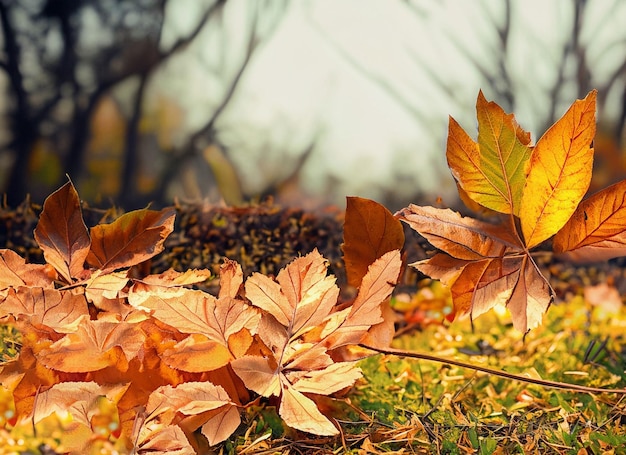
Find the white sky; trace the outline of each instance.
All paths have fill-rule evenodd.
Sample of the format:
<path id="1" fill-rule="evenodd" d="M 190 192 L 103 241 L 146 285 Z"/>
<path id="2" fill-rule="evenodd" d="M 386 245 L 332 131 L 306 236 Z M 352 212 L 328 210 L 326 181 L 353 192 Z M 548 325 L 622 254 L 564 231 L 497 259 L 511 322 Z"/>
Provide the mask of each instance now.
<path id="1" fill-rule="evenodd" d="M 334 202 L 342 203 L 347 194 L 378 198 L 386 191 L 393 191 L 409 199 L 418 191 L 447 196 L 455 192 L 445 164 L 445 139 L 449 114 L 454 117 L 475 137 L 475 99 L 482 82 L 467 53 L 491 69 L 495 63 L 494 54 L 495 31 L 485 11 L 498 18 L 503 4 L 501 0 L 467 1 L 457 0 L 416 2 L 423 10 L 423 17 L 411 12 L 401 0 L 300 0 L 291 2 L 289 11 L 270 41 L 257 51 L 235 98 L 221 120 L 222 138 L 248 192 L 255 192 L 289 172 L 312 139 L 317 137 L 316 148 L 303 170 L 303 186 L 312 193 L 331 189 Z M 568 33 L 572 15 L 571 0 L 514 0 L 511 48 L 508 58 L 518 102 L 514 112 L 522 126 L 533 132 L 533 141 L 549 101 L 547 92 L 556 77 L 555 66 Z M 189 129 L 202 123 L 215 100 L 213 93 L 220 88 L 220 79 L 210 72 L 216 67 L 206 63 L 215 49 L 199 40 L 195 45 L 196 59 L 180 60 L 165 70 L 159 89 L 176 97 L 186 110 Z M 626 2 L 591 0 L 593 4 L 583 36 L 592 51 L 598 79 L 626 59 L 626 39 L 609 48 L 616 34 L 626 37 Z M 227 12 L 235 28 L 228 45 L 241 47 L 246 33 L 236 33 L 245 14 L 246 0 L 235 0 Z M 405 108 L 386 91 L 363 74 L 355 65 L 393 87 L 409 107 Z M 177 5 L 192 15 L 196 0 L 179 0 Z M 181 30 L 191 25 L 183 13 L 171 30 Z M 573 91 L 560 107 L 559 116 L 577 95 Z M 489 100 L 494 92 L 487 85 L 482 88 Z M 229 72 L 228 61 L 223 63 L 218 72 Z M 453 95 L 445 95 L 442 87 L 446 87 Z"/>

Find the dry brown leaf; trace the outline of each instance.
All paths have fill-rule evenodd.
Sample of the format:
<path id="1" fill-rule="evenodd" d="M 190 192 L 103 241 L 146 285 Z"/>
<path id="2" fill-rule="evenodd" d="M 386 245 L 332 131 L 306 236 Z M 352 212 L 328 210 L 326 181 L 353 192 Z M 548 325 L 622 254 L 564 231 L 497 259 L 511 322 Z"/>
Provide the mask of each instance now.
<path id="1" fill-rule="evenodd" d="M 562 229 L 555 235 L 553 243 L 554 251 L 564 259 L 576 262 L 598 262 L 626 255 L 626 179 L 605 189 L 582 201 L 572 216 Z"/>
<path id="2" fill-rule="evenodd" d="M 151 425 L 149 426 L 142 426 L 141 430 L 135 439 L 134 449 L 137 455 L 197 455 L 181 428 L 175 425 Z"/>
<path id="3" fill-rule="evenodd" d="M 315 251 L 294 261 L 280 271 L 276 282 L 264 275 L 257 273 L 253 274 L 245 283 L 246 297 L 255 305 L 275 317 L 280 324 L 290 327 L 290 337 L 300 336 L 301 331 L 313 328 L 320 324 L 336 304 L 340 289 L 336 286 L 334 276 L 326 276 L 327 262 L 316 249 Z"/>
<path id="4" fill-rule="evenodd" d="M 331 436 L 339 434 L 337 427 L 325 416 L 319 410 L 315 402 L 284 381 L 283 391 L 279 408 L 279 414 L 290 427 L 306 432 L 326 436 Z"/>
<path id="5" fill-rule="evenodd" d="M 211 371 L 226 365 L 233 359 L 244 354 L 253 342 L 252 336 L 256 333 L 260 318 L 260 313 L 241 299 L 233 298 L 237 293 L 243 278 L 241 268 L 237 263 L 227 261 L 222 267 L 220 278 L 220 297 L 217 298 L 203 291 L 189 289 L 182 286 L 203 281 L 209 276 L 207 271 L 195 271 L 191 274 L 179 274 L 173 271 L 157 276 L 149 276 L 139 281 L 135 281 L 129 291 L 128 300 L 131 305 L 150 312 L 153 317 L 175 328 L 179 331 L 190 335 L 162 353 L 162 358 L 170 367 L 189 372 Z"/>
<path id="6" fill-rule="evenodd" d="M 225 259 L 223 264 L 220 267 L 220 287 L 218 296 L 219 300 L 227 297 L 236 298 L 243 283 L 243 272 L 241 266 L 235 261 Z"/>
<path id="7" fill-rule="evenodd" d="M 162 360 L 169 366 L 182 371 L 200 373 L 198 372 L 212 371 L 227 365 L 234 357 L 227 346 L 216 341 L 207 338 L 206 336 L 198 334 L 192 334 L 176 344 L 171 348 L 164 351 L 161 355 Z"/>
<path id="8" fill-rule="evenodd" d="M 259 274 L 252 275 L 245 283 L 246 297 L 263 311 L 259 328 L 259 336 L 274 358 L 248 355 L 232 361 L 231 366 L 247 387 L 263 396 L 278 396 L 280 400 L 279 413 L 287 425 L 300 430 L 322 435 L 337 435 L 337 428 L 319 410 L 313 399 L 302 393 L 328 395 L 351 385 L 362 375 L 353 363 L 345 362 L 335 363 L 328 351 L 344 345 L 358 343 L 371 326 L 382 321 L 380 306 L 389 296 L 398 277 L 402 261 L 398 250 L 386 253 L 372 264 L 364 277 L 353 305 L 339 311 L 334 311 L 339 292 L 332 278 L 327 277 L 327 263 L 316 250 L 295 260 L 279 272 L 276 281 Z"/>
<path id="9" fill-rule="evenodd" d="M 40 352 L 38 360 L 47 367 L 59 371 L 80 373 L 100 370 L 109 366 L 115 366 L 121 371 L 125 371 L 129 361 L 135 357 L 143 345 L 144 335 L 137 324 L 118 322 L 91 320 L 83 320 L 76 332 L 70 333 Z"/>
<path id="10" fill-rule="evenodd" d="M 346 310 L 334 313 L 328 318 L 321 335 L 324 340 L 324 344 L 330 349 L 335 349 L 342 346 L 361 343 L 371 326 L 383 322 L 381 306 L 390 296 L 398 280 L 401 266 L 400 252 L 396 250 L 384 254 L 371 265 L 363 279 L 356 298 L 351 307 Z"/>
<path id="11" fill-rule="evenodd" d="M 129 385 L 110 385 L 102 386 L 94 382 L 63 382 L 54 385 L 48 389 L 39 393 L 35 402 L 35 407 L 29 417 L 36 423 L 54 413 L 62 415 L 69 413 L 73 419 L 90 428 L 92 417 L 100 412 L 98 401 L 101 397 L 105 397 L 115 404 L 127 389 Z"/>
<path id="12" fill-rule="evenodd" d="M 90 249 L 90 239 L 87 228 L 84 223 L 80 206 L 80 200 L 72 183 L 68 182 L 52 194 L 45 200 L 39 221 L 34 231 L 34 238 L 42 249 L 45 260 L 55 268 L 67 283 L 72 283 L 72 278 L 79 277 L 84 268 L 84 264 Z"/>
<path id="13" fill-rule="evenodd" d="M 45 289 L 37 287 L 30 287 L 20 286 L 15 290 L 11 289 L 0 305 L 0 318 L 11 314 L 22 324 L 28 324 L 40 329 L 48 328 L 60 333 L 68 333 L 76 331 L 82 320 L 90 316 L 84 296 L 78 295 L 68 291 L 62 291 L 54 289 Z"/>
<path id="14" fill-rule="evenodd" d="M 450 287 L 456 314 L 477 317 L 497 305 L 505 305 L 510 311 L 515 328 L 523 332 L 535 327 L 541 322 L 542 315 L 553 300 L 553 291 L 526 250 L 504 226 L 498 226 L 464 217 L 452 211 L 412 205 L 400 211 L 400 218 L 427 238 L 431 243 L 444 252 L 412 265 L 422 272 L 441 281 Z"/>
<path id="15" fill-rule="evenodd" d="M 170 208 L 159 211 L 144 209 L 126 213 L 111 223 L 94 226 L 90 231 L 92 243 L 87 260 L 89 264 L 103 272 L 107 272 L 122 268 L 127 268 L 140 263 L 154 256 L 163 250 L 163 244 L 166 238 L 173 230 L 175 214 L 175 210 Z"/>
<path id="16" fill-rule="evenodd" d="M 209 440 L 209 445 L 214 445 L 226 439 L 236 430 L 240 423 L 240 417 L 236 406 L 223 388 L 208 382 L 187 382 L 174 387 L 169 385 L 160 387 L 151 394 L 145 411 L 150 415 L 158 416 L 160 423 L 167 425 L 172 424 L 179 424 L 185 428 L 186 417 L 202 415 L 199 423 L 194 423 L 190 430 L 193 431 L 201 426 L 203 427 L 203 433 Z M 197 418 L 192 422 L 198 422 Z"/>
<path id="17" fill-rule="evenodd" d="M 500 257 L 509 251 L 522 251 L 523 247 L 510 230 L 504 227 L 461 216 L 460 214 L 449 209 L 440 209 L 432 207 L 423 207 L 412 204 L 398 213 L 401 219 L 422 235 L 433 245 L 453 257 L 464 260 L 477 260 Z"/>
<path id="18" fill-rule="evenodd" d="M 359 286 L 369 267 L 373 262 L 387 252 L 402 248 L 404 244 L 404 231 L 400 222 L 382 205 L 372 200 L 356 197 L 348 197 L 346 206 L 344 230 L 344 243 L 342 247 L 348 284 L 356 288 Z"/>
<path id="19" fill-rule="evenodd" d="M 29 286 L 47 288 L 53 288 L 56 274 L 52 273 L 49 265 L 27 264 L 23 258 L 13 251 L 8 249 L 0 249 L 0 291 L 10 287 Z"/>
<path id="20" fill-rule="evenodd" d="M 157 286 L 169 288 L 202 283 L 211 278 L 211 272 L 206 269 L 193 269 L 182 272 L 175 271 L 171 268 L 161 274 L 153 275 L 149 275 L 143 278 L 134 280 L 135 283 L 140 284 L 145 284 L 147 289 L 151 286 Z"/>

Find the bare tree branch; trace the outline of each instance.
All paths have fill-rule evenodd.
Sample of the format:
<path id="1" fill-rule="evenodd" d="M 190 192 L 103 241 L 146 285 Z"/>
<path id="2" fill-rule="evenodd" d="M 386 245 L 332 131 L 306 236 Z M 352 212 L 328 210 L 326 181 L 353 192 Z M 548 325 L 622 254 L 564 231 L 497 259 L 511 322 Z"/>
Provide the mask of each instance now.
<path id="1" fill-rule="evenodd" d="M 405 110 L 419 122 L 425 124 L 429 122 L 428 116 L 407 99 L 407 97 L 395 86 L 386 79 L 380 76 L 363 66 L 363 64 L 356 59 L 330 35 L 325 33 L 318 23 L 309 17 L 309 22 L 314 30 L 328 43 L 330 47 L 348 63 L 352 67 L 359 73 L 371 82 L 381 88 L 400 106 Z"/>

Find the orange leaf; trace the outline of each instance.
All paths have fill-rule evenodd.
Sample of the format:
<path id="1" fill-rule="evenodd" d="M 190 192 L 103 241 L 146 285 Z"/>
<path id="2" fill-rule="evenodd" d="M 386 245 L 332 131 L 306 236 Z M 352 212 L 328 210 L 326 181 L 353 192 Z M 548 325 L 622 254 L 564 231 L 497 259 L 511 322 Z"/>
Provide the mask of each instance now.
<path id="1" fill-rule="evenodd" d="M 236 406 L 222 387 L 208 382 L 187 382 L 174 387 L 168 385 L 159 387 L 150 395 L 146 409 L 146 413 L 157 416 L 168 416 L 159 418 L 163 424 L 179 423 L 168 419 L 177 416 L 194 416 L 206 413 L 206 420 L 190 430 L 193 431 L 202 425 L 204 433 L 209 440 L 209 444 L 214 445 L 226 439 L 236 430 L 240 423 L 239 413 Z"/>
<path id="2" fill-rule="evenodd" d="M 529 134 L 520 128 L 512 114 L 507 114 L 495 102 L 487 102 L 481 91 L 478 96 L 476 108 L 479 128 L 478 143 L 472 141 L 454 119 L 450 118 L 449 132 L 447 146 L 447 160 L 453 175 L 466 195 L 480 205 L 505 214 L 519 214 L 519 207 L 526 176 L 526 166 L 532 151 Z"/>
<path id="3" fill-rule="evenodd" d="M 288 426 L 320 435 L 336 434 L 337 430 L 319 410 L 315 402 L 298 391 L 299 386 L 308 393 L 329 394 L 353 384 L 361 373 L 353 363 L 335 363 L 327 351 L 344 345 L 358 343 L 370 327 L 382 320 L 380 306 L 389 296 L 398 277 L 401 263 L 399 250 L 395 250 L 384 254 L 371 265 L 364 277 L 354 304 L 340 311 L 333 311 L 339 294 L 333 278 L 326 276 L 327 265 L 317 250 L 292 262 L 279 272 L 276 281 L 259 274 L 254 274 L 245 283 L 246 296 L 252 304 L 263 310 L 257 336 L 265 343 L 270 356 L 265 357 L 246 355 L 231 362 L 232 369 L 248 388 L 263 396 L 280 396 L 279 414 Z"/>
<path id="4" fill-rule="evenodd" d="M 450 287 L 456 314 L 468 314 L 472 317 L 477 317 L 498 304 L 508 305 L 515 327 L 524 332 L 537 325 L 552 299 L 552 291 L 544 277 L 540 274 L 528 253 L 516 241 L 504 226 L 497 226 L 463 217 L 452 211 L 412 205 L 400 212 L 401 218 L 439 249 L 449 254 L 437 254 L 430 258 L 411 265 L 430 276 L 440 280 Z"/>
<path id="5" fill-rule="evenodd" d="M 151 425 L 141 427 L 139 433 L 132 439 L 136 446 L 136 453 L 139 455 L 193 455 L 197 453 L 191 445 L 182 429 L 176 425 Z"/>
<path id="6" fill-rule="evenodd" d="M 313 401 L 292 387 L 287 386 L 283 390 L 279 410 L 279 414 L 287 425 L 298 430 L 319 435 L 331 436 L 339 433 L 336 427 L 319 410 Z"/>
<path id="7" fill-rule="evenodd" d="M 38 328 L 47 327 L 59 333 L 67 333 L 76 331 L 79 324 L 82 320 L 90 316 L 84 296 L 67 291 L 63 291 L 33 287 L 18 287 L 17 290 L 11 290 L 0 306 L 0 318 L 8 314 L 13 315 L 19 322 L 25 322 Z"/>
<path id="8" fill-rule="evenodd" d="M 382 205 L 372 200 L 356 197 L 348 197 L 345 216 L 343 252 L 348 284 L 354 287 L 358 287 L 370 264 L 387 252 L 402 248 L 404 244 L 404 232 L 401 223 Z"/>
<path id="9" fill-rule="evenodd" d="M 247 388 L 265 397 L 274 396 L 278 396 L 280 393 L 279 371 L 276 365 L 270 359 L 258 356 L 245 356 L 231 361 L 231 365 L 236 374 L 242 379 Z"/>
<path id="10" fill-rule="evenodd" d="M 467 261 L 454 258 L 444 253 L 438 253 L 429 259 L 409 264 L 426 275 L 439 280 L 446 285 L 451 286 L 467 263 Z"/>
<path id="11" fill-rule="evenodd" d="M 36 264 L 27 264 L 23 258 L 13 251 L 8 249 L 0 249 L 0 291 L 9 287 L 30 286 L 37 287 L 50 288 L 54 287 L 53 278 L 50 276 L 48 266 Z"/>
<path id="12" fill-rule="evenodd" d="M 235 261 L 225 259 L 223 264 L 220 267 L 220 287 L 218 297 L 219 299 L 228 297 L 232 298 L 236 298 L 243 283 L 243 273 L 240 265 Z"/>
<path id="13" fill-rule="evenodd" d="M 73 419 L 91 428 L 91 418 L 100 412 L 98 404 L 100 397 L 106 397 L 113 402 L 117 402 L 129 386 L 127 385 L 102 386 L 94 382 L 62 382 L 54 385 L 50 388 L 38 394 L 35 405 L 30 417 L 35 424 L 53 413 L 63 414 L 68 413 L 72 415 Z"/>
<path id="14" fill-rule="evenodd" d="M 529 164 L 529 170 L 522 196 L 520 212 L 521 226 L 527 248 L 533 248 L 559 231 L 573 214 L 588 189 L 592 174 L 593 150 L 590 146 L 595 134 L 596 91 L 594 90 L 583 100 L 576 100 L 570 108 L 541 138 L 536 145 Z"/>
<path id="15" fill-rule="evenodd" d="M 166 271 L 157 275 L 149 275 L 139 280 L 135 280 L 136 283 L 142 283 L 150 286 L 171 287 L 177 287 L 195 284 L 202 283 L 209 279 L 212 276 L 210 271 L 206 269 L 195 269 L 187 270 L 184 272 L 179 272 L 170 268 Z"/>
<path id="16" fill-rule="evenodd" d="M 382 322 L 381 304 L 390 296 L 398 279 L 401 265 L 400 253 L 397 249 L 384 254 L 371 265 L 361 284 L 356 298 L 352 306 L 345 310 L 331 315 L 321 335 L 325 340 L 325 344 L 331 349 L 335 349 L 341 346 L 360 343 L 371 326 Z"/>
<path id="17" fill-rule="evenodd" d="M 553 291 L 546 279 L 539 271 L 536 266 L 531 257 L 525 256 L 522 260 L 520 271 L 520 277 L 515 287 L 507 306 L 510 312 L 514 327 L 518 330 L 524 333 L 529 330 L 536 327 L 541 323 L 543 314 L 548 308 L 553 300 Z"/>
<path id="18" fill-rule="evenodd" d="M 169 367 L 188 372 L 202 372 L 215 370 L 228 364 L 233 357 L 228 348 L 222 344 L 198 334 L 192 334 L 180 342 L 170 349 L 165 350 L 161 356 L 163 360 Z"/>
<path id="19" fill-rule="evenodd" d="M 547 309 L 553 298 L 552 290 L 544 276 L 538 271 L 531 257 L 525 254 L 505 256 L 501 258 L 489 258 L 473 261 L 463 261 L 451 258 L 452 262 L 448 261 L 445 255 L 439 254 L 431 258 L 412 265 L 435 278 L 441 278 L 444 283 L 450 286 L 456 315 L 468 314 L 474 319 L 497 305 L 506 305 L 510 312 L 514 327 L 519 331 L 524 332 L 539 325 L 543 314 Z M 452 271 L 445 270 L 448 264 L 452 267 Z"/>
<path id="20" fill-rule="evenodd" d="M 49 368 L 70 373 L 74 372 L 78 373 L 96 371 L 109 366 L 114 366 L 124 372 L 129 361 L 135 357 L 143 344 L 144 336 L 136 324 L 131 324 L 124 322 L 117 322 L 85 320 L 79 326 L 77 331 L 67 335 L 39 353 L 38 360 Z"/>
<path id="21" fill-rule="evenodd" d="M 614 257 L 626 255 L 626 179 L 609 187 L 595 194 L 582 202 L 566 224 L 554 237 L 553 246 L 555 252 L 568 260 L 576 262 L 587 262 L 604 261 Z"/>
<path id="22" fill-rule="evenodd" d="M 72 283 L 72 278 L 79 276 L 83 269 L 90 247 L 90 238 L 82 217 L 79 197 L 72 183 L 68 182 L 52 194 L 45 200 L 39 221 L 34 231 L 34 238 L 42 249 L 45 260 L 57 270 L 67 283 Z"/>
<path id="23" fill-rule="evenodd" d="M 122 312 L 127 313 L 133 308 L 121 302 L 121 292 L 126 286 L 128 282 L 127 271 L 112 272 L 105 274 L 100 274 L 98 270 L 86 280 L 85 293 L 86 298 L 98 308 L 104 310 L 110 307 L 120 311 L 120 316 L 126 316 Z M 122 308 L 121 305 L 125 305 L 126 308 Z"/>
<path id="24" fill-rule="evenodd" d="M 310 253 L 293 261 L 279 272 L 276 281 L 258 273 L 253 274 L 245 283 L 246 297 L 256 306 L 266 311 L 273 316 L 284 326 L 289 327 L 291 337 L 297 337 L 300 331 L 315 327 L 322 322 L 336 304 L 340 289 L 335 284 L 335 277 L 326 275 L 327 265 L 326 261 L 316 249 Z"/>
<path id="25" fill-rule="evenodd" d="M 240 331 L 246 329 L 254 334 L 258 324 L 260 316 L 257 311 L 240 300 L 228 298 L 219 300 L 209 294 L 202 291 L 181 288 L 177 291 L 159 294 L 155 292 L 142 292 L 148 295 L 140 297 L 142 308 L 149 309 L 152 313 L 153 317 L 175 328 L 183 333 L 195 334 L 202 334 L 228 348 L 228 337 Z M 132 287 L 129 296 L 132 305 L 135 292 Z"/>
<path id="26" fill-rule="evenodd" d="M 516 238 L 506 228 L 465 217 L 448 209 L 440 209 L 432 207 L 423 207 L 412 204 L 400 212 L 400 220 L 404 221 L 428 240 L 432 245 L 458 259 L 469 260 L 478 260 L 490 257 L 493 258 L 500 257 L 509 251 L 522 251 Z"/>
<path id="27" fill-rule="evenodd" d="M 241 422 L 241 418 L 239 410 L 233 406 L 225 407 L 225 410 L 210 417 L 202 427 L 201 433 L 207 437 L 210 445 L 215 445 L 229 438 L 237 429 Z"/>
<path id="28" fill-rule="evenodd" d="M 337 362 L 323 369 L 311 371 L 291 371 L 285 374 L 289 381 L 293 384 L 293 388 L 302 393 L 309 393 L 321 395 L 327 395 L 351 386 L 362 376 L 361 370 L 355 367 L 352 362 Z"/>
<path id="29" fill-rule="evenodd" d="M 453 300 L 455 313 L 459 315 L 469 314 L 473 319 L 486 312 L 496 305 L 507 305 L 520 274 L 520 258 L 498 258 L 472 262 L 466 265 L 456 277 L 451 287 L 451 292 Z"/>
<path id="30" fill-rule="evenodd" d="M 145 209 L 130 212 L 123 215 L 110 224 L 94 226 L 91 230 L 92 245 L 87 260 L 91 265 L 105 272 L 111 271 L 116 269 L 130 267 L 151 258 L 163 250 L 163 244 L 167 236 L 173 231 L 175 212 L 173 208 L 156 211 Z"/>

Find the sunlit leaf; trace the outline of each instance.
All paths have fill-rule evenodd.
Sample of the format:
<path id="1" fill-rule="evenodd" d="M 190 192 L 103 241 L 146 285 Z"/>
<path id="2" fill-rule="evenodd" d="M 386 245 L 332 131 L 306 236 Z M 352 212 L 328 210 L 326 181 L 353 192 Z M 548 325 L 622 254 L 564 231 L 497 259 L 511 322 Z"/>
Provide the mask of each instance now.
<path id="1" fill-rule="evenodd" d="M 135 323 L 84 320 L 79 326 L 76 332 L 68 334 L 40 353 L 38 357 L 41 362 L 49 368 L 66 372 L 85 372 L 96 371 L 109 366 L 115 366 L 122 371 L 126 370 L 128 362 L 134 358 L 143 344 L 144 336 Z"/>
<path id="2" fill-rule="evenodd" d="M 60 333 L 67 333 L 76 331 L 79 323 L 84 319 L 90 317 L 84 296 L 67 291 L 20 286 L 15 290 L 11 290 L 0 306 L 0 318 L 6 315 L 12 315 L 19 321 L 41 328 L 46 327 Z"/>
<path id="3" fill-rule="evenodd" d="M 553 242 L 554 251 L 566 259 L 577 262 L 588 262 L 603 261 L 616 257 L 626 255 L 626 179 L 609 187 L 595 194 L 582 202 L 563 228 L 555 236 Z"/>
<path id="4" fill-rule="evenodd" d="M 159 211 L 144 209 L 126 213 L 110 224 L 102 224 L 91 228 L 91 249 L 87 258 L 90 265 L 103 271 L 111 271 L 116 269 L 129 267 L 140 263 L 160 253 L 164 248 L 163 244 L 166 238 L 173 230 L 175 214 L 174 209 L 170 208 Z"/>
<path id="5" fill-rule="evenodd" d="M 27 264 L 23 258 L 13 251 L 8 249 L 0 249 L 0 291 L 9 287 L 29 286 L 46 288 L 54 286 L 53 281 L 55 275 L 51 275 L 49 266 L 37 264 Z"/>
<path id="6" fill-rule="evenodd" d="M 339 432 L 326 416 L 321 413 L 315 403 L 293 387 L 287 386 L 283 391 L 279 412 L 280 416 L 284 419 L 285 423 L 291 427 L 299 430 L 315 434 L 330 436 L 338 434 Z"/>
<path id="7" fill-rule="evenodd" d="M 405 222 L 429 241 L 432 245 L 458 259 L 469 260 L 475 260 L 500 257 L 507 251 L 522 250 L 517 240 L 507 228 L 476 220 L 468 217 L 463 217 L 459 214 L 448 209 L 440 209 L 428 206 L 424 207 L 411 204 L 400 212 L 400 219 Z"/>
<path id="8" fill-rule="evenodd" d="M 564 115 L 541 138 L 536 145 L 529 164 L 529 170 L 522 196 L 520 214 L 521 226 L 527 248 L 532 248 L 558 232 L 573 214 L 588 189 L 591 179 L 594 150 L 591 146 L 595 133 L 596 90 L 594 90 L 583 100 L 577 100 Z"/>
<path id="9" fill-rule="evenodd" d="M 448 164 L 455 178 L 466 195 L 480 205 L 501 213 L 519 215 L 520 202 L 525 182 L 527 161 L 531 155 L 530 135 L 521 129 L 511 114 L 507 114 L 495 102 L 487 102 L 481 91 L 479 93 L 476 106 L 478 122 L 478 142 L 473 142 L 454 119 L 450 118 L 447 151 Z"/>

